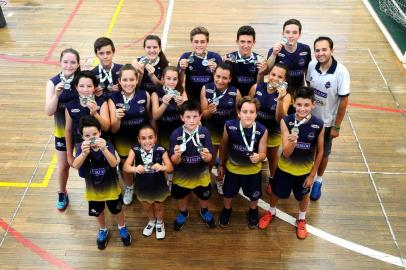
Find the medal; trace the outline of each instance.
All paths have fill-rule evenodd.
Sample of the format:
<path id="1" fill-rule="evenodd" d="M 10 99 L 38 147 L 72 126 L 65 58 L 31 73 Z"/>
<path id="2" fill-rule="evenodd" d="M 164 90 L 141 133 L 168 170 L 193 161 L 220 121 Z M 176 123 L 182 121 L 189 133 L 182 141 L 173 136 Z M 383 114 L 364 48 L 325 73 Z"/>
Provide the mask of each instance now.
<path id="1" fill-rule="evenodd" d="M 254 122 L 252 128 L 252 132 L 250 144 L 248 144 L 248 143 L 245 136 L 244 130 L 242 126 L 241 122 L 241 120 L 239 124 L 240 130 L 240 132 L 243 139 L 243 141 L 247 150 L 246 153 L 247 156 L 249 156 L 253 155 L 254 151 L 255 136 L 256 132 L 256 122 Z"/>
<path id="2" fill-rule="evenodd" d="M 112 90 L 113 92 L 113 83 L 109 83 L 107 87 L 107 90 L 111 92 Z"/>
<path id="3" fill-rule="evenodd" d="M 141 149 L 141 156 L 144 166 L 144 168 L 146 172 L 152 171 L 153 161 L 153 148 L 149 151 L 151 152 L 146 152 L 145 150 Z"/>
<path id="4" fill-rule="evenodd" d="M 248 157 L 253 155 L 255 153 L 252 151 L 247 151 L 246 153 L 246 157 L 247 155 Z"/>
<path id="5" fill-rule="evenodd" d="M 70 90 L 71 88 L 71 87 L 70 83 L 66 82 L 65 82 L 63 86 L 64 90 Z"/>
<path id="6" fill-rule="evenodd" d="M 282 37 L 281 42 L 282 45 L 285 46 L 283 45 L 288 45 L 288 38 L 286 37 Z"/>
<path id="7" fill-rule="evenodd" d="M 175 89 L 172 89 L 165 86 L 163 86 L 163 91 L 164 89 L 165 94 L 172 96 L 170 97 L 180 96 L 180 92 Z"/>
<path id="8" fill-rule="evenodd" d="M 184 143 L 183 142 L 180 146 L 180 152 L 182 152 L 183 153 L 186 149 L 186 144 Z"/>
<path id="9" fill-rule="evenodd" d="M 291 129 L 291 134 L 297 134 L 298 136 L 299 132 L 299 128 L 295 126 Z"/>
<path id="10" fill-rule="evenodd" d="M 206 59 L 205 58 L 202 62 L 203 67 L 204 66 L 208 66 L 208 60 Z"/>
<path id="11" fill-rule="evenodd" d="M 187 61 L 190 63 L 188 64 L 192 64 L 194 61 L 193 52 L 187 59 Z"/>
<path id="12" fill-rule="evenodd" d="M 217 97 L 217 93 L 215 85 L 214 84 L 214 88 L 212 102 L 213 103 L 217 106 L 218 106 L 221 98 L 225 95 L 228 90 L 228 88 L 225 89 L 220 96 Z"/>
<path id="13" fill-rule="evenodd" d="M 196 148 L 199 153 L 203 152 L 203 148 L 205 148 L 201 145 L 198 145 Z"/>
<path id="14" fill-rule="evenodd" d="M 71 82 L 72 82 L 74 78 L 73 74 L 70 78 L 66 79 L 63 73 L 61 72 L 59 76 L 60 76 L 60 79 L 63 84 L 63 89 L 69 91 L 67 90 L 71 90 Z"/>
<path id="15" fill-rule="evenodd" d="M 236 58 L 234 54 L 232 53 L 230 53 L 225 56 L 227 57 L 229 62 L 234 63 L 236 62 Z"/>
<path id="16" fill-rule="evenodd" d="M 125 110 L 123 111 L 128 111 L 130 108 L 130 104 L 125 102 L 124 102 L 122 106 L 122 108 Z"/>
<path id="17" fill-rule="evenodd" d="M 110 83 L 112 85 L 113 85 L 113 81 L 112 72 L 114 65 L 114 63 L 113 62 L 112 66 L 108 72 L 105 70 L 104 69 L 100 63 L 98 67 L 99 71 L 99 76 L 100 80 L 99 81 L 99 87 L 103 89 L 104 90 L 106 86 L 106 82 L 107 83 L 107 87 L 108 91 L 112 91 L 109 88 Z M 103 72 L 105 73 L 105 77 L 103 77 Z"/>
<path id="18" fill-rule="evenodd" d="M 148 172 L 153 171 L 152 167 L 153 165 L 152 161 L 151 163 L 145 164 L 144 167 L 146 172 Z"/>
<path id="19" fill-rule="evenodd" d="M 195 131 L 191 132 L 187 131 L 185 127 L 183 125 L 182 141 L 182 145 L 181 143 L 180 148 L 181 152 L 185 152 L 183 151 L 186 150 L 186 146 L 189 141 L 192 140 L 193 144 L 196 148 L 199 153 L 203 148 L 203 146 L 200 141 L 198 129 L 200 128 L 198 126 Z M 190 135 L 188 139 L 186 139 L 186 134 Z"/>
<path id="20" fill-rule="evenodd" d="M 95 137 L 91 137 L 89 140 L 90 146 L 96 145 L 96 142 L 97 138 Z"/>
<path id="21" fill-rule="evenodd" d="M 90 102 L 95 101 L 95 98 L 93 94 L 92 96 L 84 97 L 80 96 L 79 99 L 81 106 L 86 107 Z"/>
<path id="22" fill-rule="evenodd" d="M 310 112 L 308 115 L 299 122 L 297 120 L 295 116 L 295 120 L 294 127 L 292 127 L 291 132 L 291 134 L 295 134 L 299 135 L 299 128 L 302 124 L 306 123 L 310 118 L 311 116 Z"/>
<path id="23" fill-rule="evenodd" d="M 142 57 L 140 60 L 142 64 L 143 62 L 144 66 L 150 62 L 148 58 L 149 57 L 143 56 Z"/>
<path id="24" fill-rule="evenodd" d="M 122 109 L 123 107 L 124 111 L 128 111 L 130 109 L 130 105 L 129 103 L 133 97 L 135 93 L 133 93 L 130 95 L 131 96 L 127 98 L 123 92 L 122 91 L 123 101 L 124 101 L 122 105 Z"/>

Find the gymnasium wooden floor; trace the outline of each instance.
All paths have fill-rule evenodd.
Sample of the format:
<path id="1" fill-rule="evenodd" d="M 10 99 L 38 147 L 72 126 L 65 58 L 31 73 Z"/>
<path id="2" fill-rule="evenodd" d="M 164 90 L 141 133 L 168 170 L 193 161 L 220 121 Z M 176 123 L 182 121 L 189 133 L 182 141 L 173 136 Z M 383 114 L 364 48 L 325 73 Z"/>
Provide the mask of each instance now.
<path id="1" fill-rule="evenodd" d="M 73 169 L 68 185 L 71 204 L 63 214 L 55 210 L 56 186 L 53 155 L 52 119 L 44 114 L 44 94 L 45 82 L 58 71 L 59 52 L 70 46 L 80 51 L 83 68 L 93 65 L 93 41 L 101 35 L 110 36 L 117 45 L 116 62 L 125 63 L 144 53 L 140 42 L 147 33 L 156 33 L 162 37 L 168 12 L 169 1 L 162 0 L 149 1 L 41 0 L 21 1 L 12 1 L 3 9 L 9 26 L 0 30 L 0 253 L 0 269 L 270 269 L 406 269 L 400 258 L 406 256 L 406 136 L 406 114 L 401 109 L 406 107 L 406 73 L 361 0 L 325 1 L 308 0 L 280 1 L 195 1 L 175 0 L 166 43 L 166 54 L 174 64 L 182 52 L 189 49 L 189 32 L 195 25 L 205 25 L 210 31 L 210 49 L 222 54 L 235 49 L 235 36 L 239 25 L 248 24 L 254 26 L 257 32 L 256 51 L 263 54 L 280 38 L 283 21 L 293 17 L 303 22 L 302 41 L 310 45 L 318 35 L 329 35 L 335 41 L 335 57 L 346 65 L 351 75 L 351 102 L 339 138 L 335 140 L 332 157 L 325 178 L 324 191 L 321 200 L 311 204 L 307 217 L 310 233 L 306 241 L 296 239 L 294 226 L 287 222 L 296 214 L 296 203 L 293 198 L 282 202 L 278 208 L 286 214 L 275 220 L 267 230 L 249 230 L 246 225 L 247 201 L 242 197 L 235 199 L 231 228 L 209 230 L 201 222 L 197 212 L 197 200 L 192 200 L 191 216 L 182 232 L 174 232 L 171 225 L 175 215 L 175 202 L 171 199 L 167 201 L 165 215 L 167 238 L 163 241 L 142 237 L 141 233 L 146 221 L 140 204 L 136 202 L 126 208 L 127 223 L 135 240 L 131 247 L 123 247 L 118 237 L 115 223 L 108 214 L 108 225 L 111 229 L 112 237 L 106 250 L 100 251 L 96 248 L 95 239 L 98 227 L 95 219 L 87 216 L 87 202 L 83 200 L 84 183 Z M 217 216 L 222 206 L 221 199 L 216 193 L 210 201 L 210 207 Z"/>

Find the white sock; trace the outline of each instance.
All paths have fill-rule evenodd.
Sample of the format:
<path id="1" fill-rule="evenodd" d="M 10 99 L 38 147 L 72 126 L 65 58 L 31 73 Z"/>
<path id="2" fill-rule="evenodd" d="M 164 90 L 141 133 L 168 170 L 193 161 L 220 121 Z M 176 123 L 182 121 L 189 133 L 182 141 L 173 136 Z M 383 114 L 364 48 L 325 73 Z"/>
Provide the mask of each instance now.
<path id="1" fill-rule="evenodd" d="M 270 206 L 268 211 L 272 214 L 270 215 L 276 215 L 276 207 L 272 207 Z"/>
<path id="2" fill-rule="evenodd" d="M 163 222 L 163 220 L 158 220 L 157 218 L 156 223 L 158 224 L 162 224 Z"/>
<path id="3" fill-rule="evenodd" d="M 130 189 L 134 189 L 134 184 L 130 185 L 132 186 L 126 186 L 126 188 Z"/>
<path id="4" fill-rule="evenodd" d="M 315 181 L 316 182 L 322 183 L 322 176 L 316 176 Z"/>
<path id="5" fill-rule="evenodd" d="M 120 226 L 118 223 L 118 228 L 119 230 L 125 227 L 126 227 L 125 222 L 123 226 Z"/>
<path id="6" fill-rule="evenodd" d="M 306 212 L 303 212 L 299 211 L 299 214 L 298 219 L 301 220 L 305 220 Z"/>
<path id="7" fill-rule="evenodd" d="M 107 231 L 107 228 L 100 228 L 100 230 L 105 231 Z"/>

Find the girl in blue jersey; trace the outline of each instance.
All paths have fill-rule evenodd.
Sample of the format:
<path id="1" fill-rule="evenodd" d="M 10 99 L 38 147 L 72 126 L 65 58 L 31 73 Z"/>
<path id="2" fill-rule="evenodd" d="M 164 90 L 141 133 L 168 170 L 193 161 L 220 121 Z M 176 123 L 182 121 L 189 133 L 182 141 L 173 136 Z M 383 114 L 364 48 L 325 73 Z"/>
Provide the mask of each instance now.
<path id="1" fill-rule="evenodd" d="M 57 166 L 58 196 L 56 203 L 56 208 L 59 210 L 65 210 L 69 202 L 66 186 L 69 174 L 69 164 L 67 160 L 66 149 L 66 144 L 64 131 L 65 127 L 65 104 L 73 100 L 78 96 L 74 82 L 74 77 L 80 70 L 80 60 L 79 53 L 75 50 L 70 48 L 63 51 L 60 56 L 61 72 L 56 75 L 49 80 L 46 85 L 46 95 L 45 110 L 48 116 L 54 116 L 54 128 L 55 144 L 57 160 Z"/>
<path id="2" fill-rule="evenodd" d="M 120 92 L 113 93 L 108 102 L 109 106 L 111 122 L 111 131 L 113 134 L 113 139 L 118 155 L 119 153 L 120 159 L 121 167 L 124 163 L 141 126 L 149 123 L 150 113 L 150 96 L 145 90 L 137 89 L 138 78 L 138 74 L 134 67 L 130 64 L 126 64 L 120 69 L 118 82 L 121 90 Z M 123 172 L 123 176 L 126 187 L 123 200 L 126 205 L 131 204 L 133 197 L 133 175 L 125 172 Z"/>
<path id="3" fill-rule="evenodd" d="M 279 123 L 282 118 L 287 115 L 289 107 L 291 103 L 291 97 L 287 90 L 287 85 L 286 83 L 288 71 L 287 67 L 283 64 L 277 63 L 270 70 L 268 78 L 268 83 L 259 83 L 252 86 L 249 95 L 258 99 L 260 106 L 258 113 L 257 121 L 264 125 L 268 129 L 267 156 L 269 165 L 270 179 L 273 178 L 277 164 L 277 154 L 281 140 Z M 270 182 L 268 185 L 267 192 L 270 193 Z"/>
<path id="4" fill-rule="evenodd" d="M 163 216 L 164 208 L 163 203 L 170 194 L 168 185 L 167 185 L 164 173 L 169 173 L 174 170 L 167 152 L 162 146 L 156 144 L 157 138 L 154 130 L 151 126 L 147 125 L 140 128 L 138 139 L 138 144 L 132 147 L 124 164 L 123 170 L 132 174 L 136 174 L 135 180 L 136 188 L 135 192 L 138 200 L 141 202 L 149 219 L 147 226 L 143 229 L 143 236 L 150 236 L 155 228 L 156 234 L 156 238 L 160 240 L 165 238 L 165 230 L 163 220 Z"/>
<path id="5" fill-rule="evenodd" d="M 224 207 L 221 214 L 219 223 L 222 228 L 228 225 L 232 210 L 232 200 L 238 193 L 241 187 L 243 192 L 250 200 L 248 215 L 248 226 L 252 229 L 257 227 L 258 221 L 258 212 L 257 203 L 262 194 L 261 189 L 261 174 L 262 162 L 266 156 L 266 147 L 268 132 L 266 128 L 256 120 L 259 103 L 255 98 L 245 96 L 238 101 L 237 110 L 239 119 L 228 120 L 225 125 L 222 140 L 220 146 L 220 163 L 218 167 L 218 175 L 220 178 L 224 177 L 223 196 Z"/>
<path id="6" fill-rule="evenodd" d="M 74 159 L 73 152 L 74 148 L 83 140 L 79 130 L 79 122 L 82 117 L 90 115 L 97 119 L 101 126 L 102 131 L 108 131 L 110 127 L 109 111 L 107 102 L 103 96 L 95 97 L 95 89 L 98 84 L 98 80 L 94 74 L 90 71 L 80 71 L 75 78 L 76 88 L 78 92 L 78 97 L 77 97 L 66 105 L 65 114 L 66 121 L 65 128 L 65 133 L 67 153 L 67 158 L 70 165 L 71 165 Z"/>
<path id="7" fill-rule="evenodd" d="M 162 77 L 163 85 L 155 92 L 151 96 L 152 114 L 152 118 L 157 121 L 159 142 L 165 149 L 169 149 L 169 138 L 173 131 L 175 129 L 183 125 L 179 111 L 180 106 L 187 100 L 187 96 L 180 83 L 179 78 L 179 73 L 176 67 L 169 66 L 164 69 Z"/>
<path id="8" fill-rule="evenodd" d="M 161 78 L 163 70 L 167 67 L 169 63 L 165 55 L 162 50 L 161 45 L 161 40 L 158 36 L 154 35 L 148 35 L 144 40 L 143 45 L 146 55 L 139 57 L 132 62 L 132 64 L 136 69 L 139 73 L 141 78 L 138 83 L 139 87 L 144 90 L 148 91 L 149 94 L 151 94 L 157 90 L 162 86 Z"/>
<path id="9" fill-rule="evenodd" d="M 190 38 L 193 52 L 186 52 L 182 54 L 179 60 L 178 67 L 180 71 L 180 78 L 185 87 L 186 92 L 189 99 L 200 102 L 200 92 L 202 87 L 206 84 L 213 81 L 213 73 L 216 67 L 222 60 L 220 55 L 214 52 L 208 51 L 207 49 L 209 41 L 209 33 L 207 29 L 201 26 L 191 29 Z"/>
<path id="10" fill-rule="evenodd" d="M 216 68 L 214 75 L 214 82 L 209 83 L 202 87 L 200 99 L 202 110 L 202 116 L 205 121 L 205 125 L 209 130 L 211 135 L 214 153 L 216 156 L 218 151 L 219 145 L 221 140 L 225 122 L 232 119 L 236 118 L 236 105 L 241 97 L 239 90 L 230 84 L 232 68 L 228 63 L 220 63 Z M 218 193 L 222 195 L 222 185 L 223 183 L 221 179 L 217 179 L 216 181 Z M 213 167 L 214 158 L 211 165 Z"/>

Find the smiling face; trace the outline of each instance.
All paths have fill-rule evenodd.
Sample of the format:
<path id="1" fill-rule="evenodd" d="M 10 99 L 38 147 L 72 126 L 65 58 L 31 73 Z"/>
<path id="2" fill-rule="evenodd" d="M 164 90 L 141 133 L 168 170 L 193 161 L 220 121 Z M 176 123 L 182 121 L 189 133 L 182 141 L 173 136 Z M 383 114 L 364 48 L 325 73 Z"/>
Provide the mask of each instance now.
<path id="1" fill-rule="evenodd" d="M 293 46 L 297 44 L 297 42 L 301 35 L 299 28 L 299 26 L 295 24 L 289 24 L 284 27 L 282 35 L 288 39 L 288 44 Z"/>
<path id="2" fill-rule="evenodd" d="M 256 104 L 249 102 L 244 102 L 241 107 L 240 111 L 238 111 L 238 117 L 240 118 L 241 124 L 244 127 L 251 127 L 253 124 L 257 116 Z"/>
<path id="3" fill-rule="evenodd" d="M 214 82 L 217 89 L 222 90 L 226 89 L 231 80 L 231 74 L 229 70 L 228 70 L 220 67 L 216 69 L 214 76 Z"/>
<path id="4" fill-rule="evenodd" d="M 95 87 L 91 78 L 83 77 L 81 77 L 78 82 L 77 86 L 77 90 L 80 96 L 84 97 L 88 97 L 93 95 L 95 91 Z"/>
<path id="5" fill-rule="evenodd" d="M 121 72 L 121 76 L 118 80 L 119 84 L 120 84 L 121 88 L 125 94 L 131 94 L 135 91 L 137 84 L 138 80 L 134 70 L 124 70 Z"/>
<path id="6" fill-rule="evenodd" d="M 330 48 L 330 45 L 328 41 L 326 40 L 321 40 L 317 42 L 316 42 L 314 46 L 314 48 L 315 56 L 317 60 L 321 65 L 326 64 L 331 60 L 333 53 L 333 49 Z"/>
<path id="7" fill-rule="evenodd" d="M 75 54 L 71 53 L 65 53 L 62 57 L 60 62 L 62 71 L 63 75 L 64 73 L 65 78 L 67 78 L 73 75 L 79 67 L 79 63 L 77 58 Z"/>
<path id="8" fill-rule="evenodd" d="M 199 55 L 200 55 L 204 54 L 206 50 L 208 45 L 208 41 L 206 35 L 202 34 L 197 34 L 193 36 L 192 39 L 191 43 L 193 52 Z"/>
<path id="9" fill-rule="evenodd" d="M 145 41 L 145 45 L 144 47 L 147 57 L 152 60 L 155 60 L 158 56 L 161 50 L 161 49 L 157 41 L 153 39 L 150 39 Z"/>
<path id="10" fill-rule="evenodd" d="M 171 89 L 175 89 L 178 83 L 178 72 L 171 70 L 167 70 L 169 71 L 166 71 L 163 77 L 163 85 Z"/>
<path id="11" fill-rule="evenodd" d="M 240 54 L 244 57 L 248 57 L 251 55 L 254 44 L 255 46 L 255 41 L 253 36 L 251 35 L 240 35 L 238 38 L 238 40 L 236 42 L 239 49 Z"/>
<path id="12" fill-rule="evenodd" d="M 270 72 L 268 77 L 269 81 L 273 84 L 280 82 L 285 82 L 286 80 L 286 70 L 283 68 L 277 66 L 273 66 L 273 67 Z"/>
<path id="13" fill-rule="evenodd" d="M 186 110 L 182 116 L 181 114 L 181 118 L 184 123 L 184 125 L 187 130 L 191 132 L 193 131 L 199 126 L 201 118 L 201 113 L 200 115 L 198 111 L 192 111 Z"/>
<path id="14" fill-rule="evenodd" d="M 89 126 L 87 127 L 83 127 L 82 134 L 82 138 L 84 141 L 88 141 L 92 138 L 100 138 L 101 134 L 100 130 L 96 129 L 98 128 L 94 126 Z M 91 148 L 94 150 L 98 150 L 98 148 L 95 144 L 91 144 Z"/>
<path id="15" fill-rule="evenodd" d="M 305 98 L 299 97 L 295 99 L 293 107 L 294 105 L 296 112 L 296 117 L 300 120 L 304 118 L 311 113 L 311 112 L 315 107 L 315 102 L 312 102 L 312 100 L 308 98 Z"/>
<path id="16" fill-rule="evenodd" d="M 152 149 L 156 142 L 157 138 L 156 139 L 156 135 L 154 132 L 151 128 L 144 128 L 140 130 L 138 137 L 138 141 L 143 150 L 149 151 Z"/>
<path id="17" fill-rule="evenodd" d="M 108 69 L 112 68 L 110 67 L 112 66 L 114 53 L 111 45 L 107 45 L 102 47 L 98 50 L 97 51 L 96 55 L 103 67 L 103 68 Z"/>

